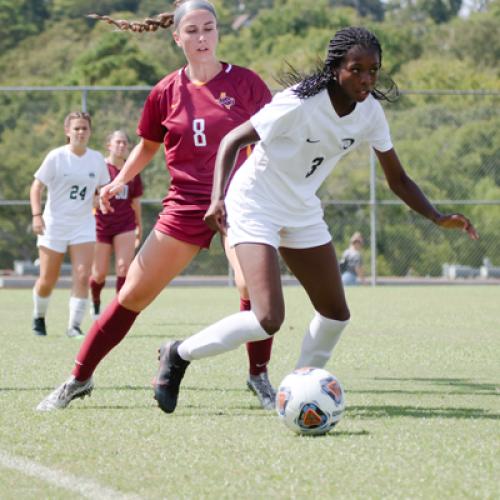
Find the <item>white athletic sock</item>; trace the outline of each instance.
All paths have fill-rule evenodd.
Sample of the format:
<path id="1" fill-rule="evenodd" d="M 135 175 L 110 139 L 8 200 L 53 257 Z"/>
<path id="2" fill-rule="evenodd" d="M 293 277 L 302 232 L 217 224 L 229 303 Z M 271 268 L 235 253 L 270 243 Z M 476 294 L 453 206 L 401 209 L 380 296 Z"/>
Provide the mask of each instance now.
<path id="1" fill-rule="evenodd" d="M 69 302 L 69 316 L 68 327 L 71 328 L 75 326 L 80 327 L 86 312 L 89 300 L 86 298 L 80 298 L 71 296 Z"/>
<path id="2" fill-rule="evenodd" d="M 323 368 L 328 361 L 335 346 L 339 340 L 342 332 L 350 320 L 341 321 L 330 319 L 323 316 L 316 312 L 303 339 L 300 356 L 295 368 L 312 367 Z"/>
<path id="3" fill-rule="evenodd" d="M 33 315 L 34 318 L 40 318 L 45 317 L 48 307 L 50 299 L 50 295 L 47 297 L 40 297 L 36 292 L 34 287 L 33 289 L 33 302 L 34 306 Z"/>
<path id="4" fill-rule="evenodd" d="M 187 361 L 213 356 L 232 350 L 249 341 L 255 341 L 267 339 L 270 335 L 262 328 L 253 311 L 242 311 L 227 317 L 209 326 L 203 330 L 186 339 L 179 345 L 178 350 L 180 357 Z"/>

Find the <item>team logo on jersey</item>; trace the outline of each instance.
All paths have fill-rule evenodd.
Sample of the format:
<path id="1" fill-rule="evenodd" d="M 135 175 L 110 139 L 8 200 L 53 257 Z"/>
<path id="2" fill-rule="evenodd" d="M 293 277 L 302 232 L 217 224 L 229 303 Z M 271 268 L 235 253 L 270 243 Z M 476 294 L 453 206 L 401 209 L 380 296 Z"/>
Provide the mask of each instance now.
<path id="1" fill-rule="evenodd" d="M 346 138 L 342 139 L 342 146 L 343 150 L 345 150 L 349 148 L 355 141 L 353 138 Z"/>
<path id="2" fill-rule="evenodd" d="M 218 101 L 220 105 L 225 107 L 226 109 L 230 110 L 233 105 L 235 104 L 235 98 L 228 96 L 227 96 L 225 92 L 221 92 Z"/>
<path id="3" fill-rule="evenodd" d="M 90 178 L 95 178 L 96 176 L 96 174 L 94 172 L 90 172 L 89 175 Z"/>

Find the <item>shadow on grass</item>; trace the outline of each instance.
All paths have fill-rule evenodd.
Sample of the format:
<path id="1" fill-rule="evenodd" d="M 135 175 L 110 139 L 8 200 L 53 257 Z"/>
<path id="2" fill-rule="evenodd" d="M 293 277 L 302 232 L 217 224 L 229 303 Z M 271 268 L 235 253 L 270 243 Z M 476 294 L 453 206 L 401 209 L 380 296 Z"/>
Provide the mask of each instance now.
<path id="1" fill-rule="evenodd" d="M 465 393 L 463 394 L 494 395 L 498 395 L 500 390 L 499 384 L 480 382 L 475 382 L 469 379 L 447 378 L 412 378 L 390 377 L 375 377 L 374 380 L 379 381 L 388 381 L 418 383 L 425 383 L 453 388 L 452 394 Z"/>
<path id="2" fill-rule="evenodd" d="M 489 396 L 499 396 L 500 393 L 495 391 L 487 392 L 473 391 L 451 390 L 412 390 L 396 389 L 392 390 L 386 389 L 349 389 L 348 394 L 389 394 L 412 395 L 449 395 L 453 396 L 466 395 Z"/>
<path id="3" fill-rule="evenodd" d="M 390 405 L 380 406 L 371 405 L 369 406 L 348 406 L 345 411 L 349 416 L 365 418 L 386 418 L 401 417 L 422 418 L 426 419 L 431 418 L 474 419 L 499 420 L 500 414 L 494 414 L 479 408 L 470 408 L 448 407 L 438 408 Z"/>
<path id="4" fill-rule="evenodd" d="M 302 435 L 296 434 L 296 438 L 301 439 L 333 439 L 341 437 L 366 436 L 369 436 L 370 434 L 367 430 L 355 431 L 339 431 L 335 429 L 326 434 L 318 435 Z"/>
<path id="5" fill-rule="evenodd" d="M 130 385 L 114 386 L 104 386 L 96 385 L 95 391 L 150 391 L 152 390 L 152 385 L 144 385 L 134 386 Z M 181 390 L 183 391 L 193 391 L 214 392 L 230 392 L 249 393 L 249 391 L 246 387 L 236 388 L 219 388 L 209 387 L 211 388 L 196 386 L 183 386 Z M 0 387 L 0 392 L 20 392 L 25 391 L 29 392 L 46 391 L 53 391 L 56 386 L 41 387 L 38 386 L 34 387 Z"/>

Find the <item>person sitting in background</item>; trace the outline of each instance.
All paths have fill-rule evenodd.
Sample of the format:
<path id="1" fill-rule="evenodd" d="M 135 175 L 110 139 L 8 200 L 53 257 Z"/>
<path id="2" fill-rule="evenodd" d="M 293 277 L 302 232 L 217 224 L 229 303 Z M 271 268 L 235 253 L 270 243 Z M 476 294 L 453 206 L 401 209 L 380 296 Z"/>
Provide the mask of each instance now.
<path id="1" fill-rule="evenodd" d="M 361 252 L 364 242 L 363 238 L 360 232 L 355 232 L 350 239 L 350 245 L 343 253 L 340 265 L 342 281 L 344 285 L 355 285 L 364 281 L 364 276 L 363 261 Z"/>

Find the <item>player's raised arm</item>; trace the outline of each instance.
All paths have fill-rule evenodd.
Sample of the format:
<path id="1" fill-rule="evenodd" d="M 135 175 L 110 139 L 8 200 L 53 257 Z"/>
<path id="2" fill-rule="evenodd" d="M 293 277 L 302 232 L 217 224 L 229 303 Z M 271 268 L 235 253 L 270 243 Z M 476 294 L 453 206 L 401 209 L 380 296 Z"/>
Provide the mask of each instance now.
<path id="1" fill-rule="evenodd" d="M 415 182 L 408 176 L 401 163 L 394 149 L 393 148 L 385 152 L 381 152 L 374 150 L 381 164 L 390 189 L 411 208 L 420 214 L 429 219 L 441 227 L 451 229 L 462 229 L 468 234 L 470 238 L 475 240 L 479 238 L 478 233 L 468 218 L 463 215 L 458 213 L 448 214 L 441 214 L 431 203 Z"/>

